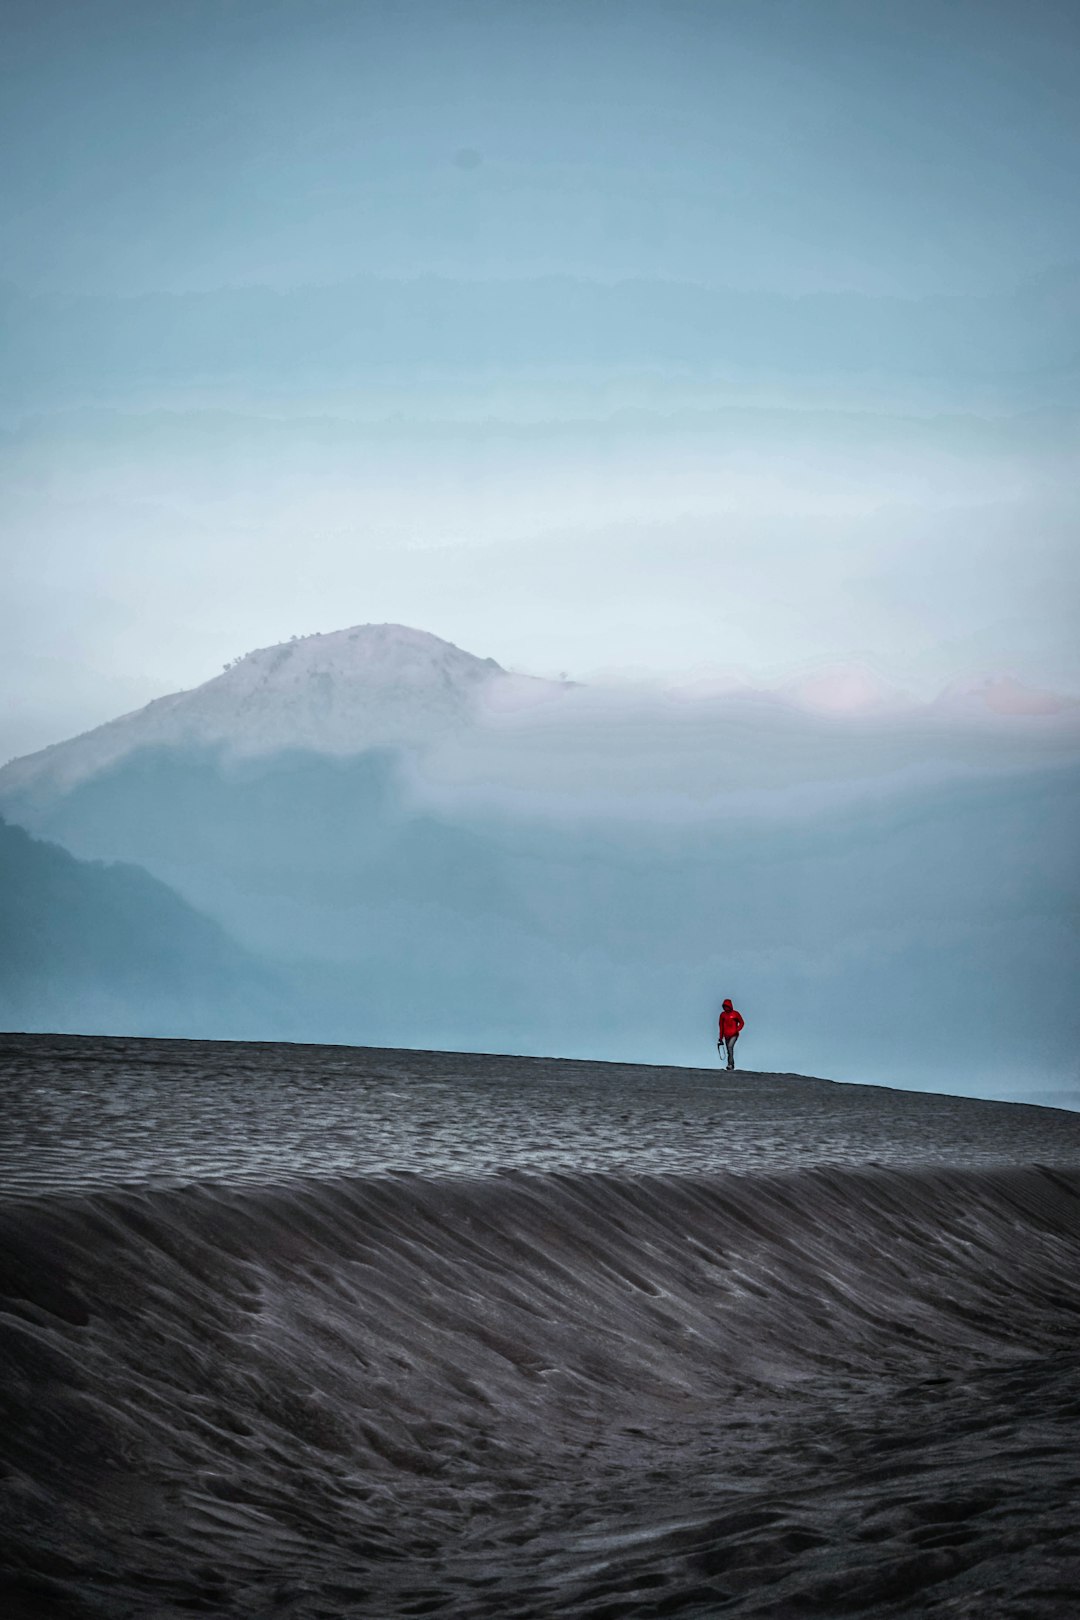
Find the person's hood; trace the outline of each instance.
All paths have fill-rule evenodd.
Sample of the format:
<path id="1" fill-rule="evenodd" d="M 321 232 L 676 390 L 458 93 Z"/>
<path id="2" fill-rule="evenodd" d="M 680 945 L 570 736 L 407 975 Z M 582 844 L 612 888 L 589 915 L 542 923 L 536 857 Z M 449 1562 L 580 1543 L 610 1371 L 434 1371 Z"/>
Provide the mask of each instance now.
<path id="1" fill-rule="evenodd" d="M 728 1011 L 733 1010 L 733 1002 L 729 999 L 725 999 L 723 1002 L 723 1010 Z"/>

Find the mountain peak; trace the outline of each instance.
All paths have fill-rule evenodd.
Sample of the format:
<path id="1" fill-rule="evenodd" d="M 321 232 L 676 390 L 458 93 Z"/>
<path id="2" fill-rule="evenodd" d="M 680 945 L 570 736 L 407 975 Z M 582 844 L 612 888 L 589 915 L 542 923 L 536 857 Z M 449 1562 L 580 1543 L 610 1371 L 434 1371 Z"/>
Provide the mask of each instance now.
<path id="1" fill-rule="evenodd" d="M 481 659 L 426 631 L 394 623 L 359 625 L 328 633 L 315 633 L 255 650 L 225 666 L 225 676 L 232 687 L 270 682 L 278 685 L 324 673 L 347 683 L 358 681 L 386 686 L 387 682 L 403 681 L 412 686 L 422 686 L 432 680 L 470 685 L 504 673 L 494 659 Z"/>
<path id="2" fill-rule="evenodd" d="M 0 773 L 0 791 L 7 793 L 62 792 L 108 768 L 139 747 L 217 748 L 237 756 L 301 749 L 337 755 L 355 754 L 371 747 L 424 744 L 469 721 L 491 685 L 514 680 L 491 658 L 479 658 L 430 633 L 399 624 L 364 624 L 325 634 L 313 634 L 255 650 L 227 664 L 222 673 L 190 691 L 176 692 L 71 740 L 10 763 Z"/>

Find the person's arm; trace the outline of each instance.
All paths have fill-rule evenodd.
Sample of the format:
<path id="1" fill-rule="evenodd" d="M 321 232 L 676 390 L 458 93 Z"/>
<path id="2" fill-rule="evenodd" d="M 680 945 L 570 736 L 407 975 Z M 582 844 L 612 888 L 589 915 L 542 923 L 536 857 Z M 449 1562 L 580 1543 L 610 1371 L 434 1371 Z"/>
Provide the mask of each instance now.
<path id="1" fill-rule="evenodd" d="M 741 1033 L 745 1025 L 745 1021 L 740 1013 L 737 1013 L 736 1016 L 738 1020 L 738 1026 L 737 1033 Z"/>

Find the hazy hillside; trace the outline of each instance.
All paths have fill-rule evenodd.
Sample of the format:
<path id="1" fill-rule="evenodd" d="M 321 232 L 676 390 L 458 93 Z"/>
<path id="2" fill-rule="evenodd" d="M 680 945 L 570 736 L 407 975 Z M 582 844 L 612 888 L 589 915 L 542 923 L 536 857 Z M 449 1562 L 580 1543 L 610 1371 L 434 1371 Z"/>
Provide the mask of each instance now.
<path id="1" fill-rule="evenodd" d="M 262 1035 L 283 1027 L 282 980 L 239 947 L 218 924 L 199 913 L 157 879 L 135 865 L 79 861 L 58 845 L 37 841 L 21 829 L 0 821 L 0 1025 L 8 1029 L 176 1035 Z"/>
<path id="2" fill-rule="evenodd" d="M 1075 917 L 1080 878 L 1073 834 L 1080 777 L 1068 769 L 937 786 L 766 821 L 748 814 L 685 826 L 424 809 L 410 799 L 399 759 L 386 751 L 343 761 L 294 752 L 236 764 L 210 752 L 140 751 L 53 805 L 49 827 L 82 852 L 125 852 L 156 871 L 248 945 L 282 963 L 302 990 L 296 1027 L 300 1037 L 691 1061 L 707 1056 L 717 986 L 730 987 L 755 1025 L 745 1061 L 761 1066 L 962 1085 L 972 1075 L 992 1076 L 1019 1095 L 1030 1078 L 1067 1068 L 1080 1033 L 1073 991 L 1080 965 Z"/>

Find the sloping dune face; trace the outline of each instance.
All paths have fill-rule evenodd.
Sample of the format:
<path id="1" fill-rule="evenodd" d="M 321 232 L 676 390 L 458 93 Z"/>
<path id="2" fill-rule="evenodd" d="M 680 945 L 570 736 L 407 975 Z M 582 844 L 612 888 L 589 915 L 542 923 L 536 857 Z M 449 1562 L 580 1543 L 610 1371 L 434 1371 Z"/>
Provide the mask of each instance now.
<path id="1" fill-rule="evenodd" d="M 443 1615 L 457 1617 L 788 1615 L 1065 1615 L 1080 1582 L 1080 1540 L 1070 1499 L 1080 1481 L 1075 1445 L 1080 1398 L 1080 1171 L 818 1167 L 772 1175 L 515 1172 L 483 1177 L 372 1175 L 264 1186 L 206 1183 L 21 1199 L 0 1207 L 3 1509 L 8 1592 L 18 1615 Z"/>

